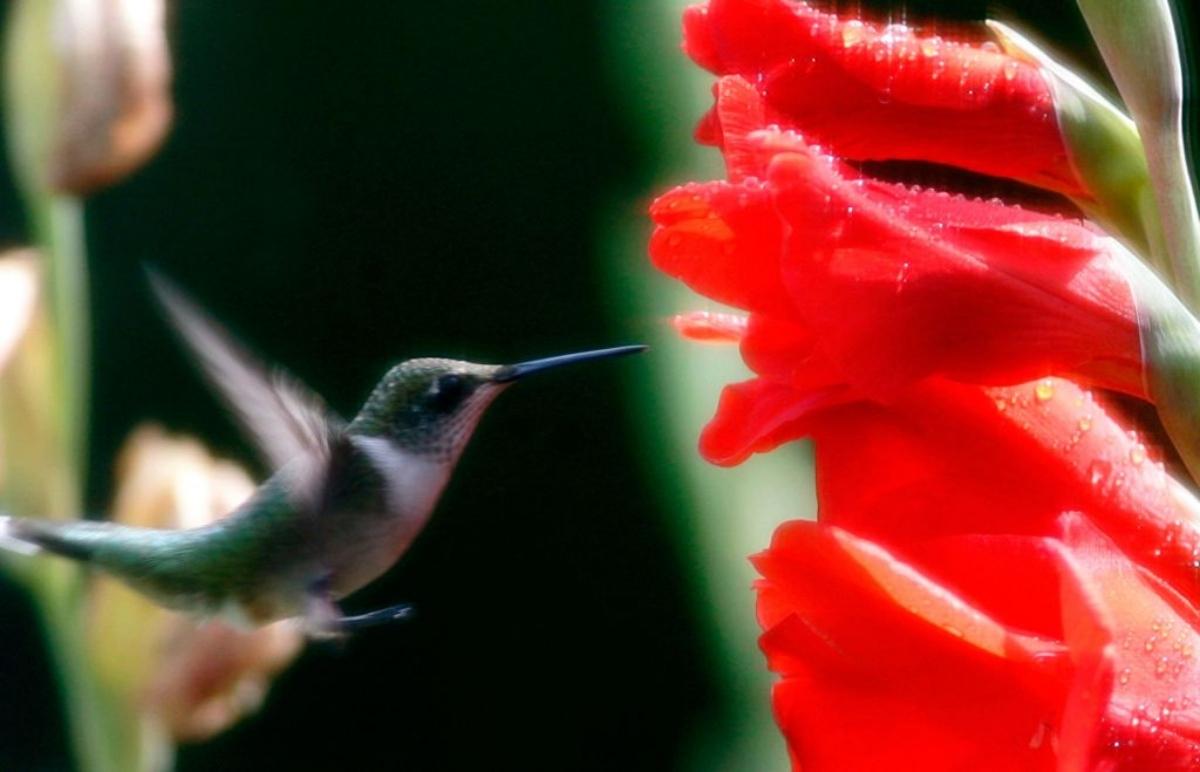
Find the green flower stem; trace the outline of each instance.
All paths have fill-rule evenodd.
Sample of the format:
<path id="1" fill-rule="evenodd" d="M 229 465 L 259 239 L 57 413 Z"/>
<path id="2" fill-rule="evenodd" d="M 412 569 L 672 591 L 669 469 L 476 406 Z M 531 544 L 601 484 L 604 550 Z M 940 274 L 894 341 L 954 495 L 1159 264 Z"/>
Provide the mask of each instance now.
<path id="1" fill-rule="evenodd" d="M 49 651 L 57 672 L 62 691 L 67 721 L 78 768 L 87 772 L 138 772 L 145 769 L 139 739 L 137 718 L 121 700 L 106 692 L 96 678 L 87 646 L 86 609 L 82 601 L 84 578 L 78 568 L 63 561 L 56 561 L 42 575 L 34 593 L 44 626 Z"/>
<path id="2" fill-rule="evenodd" d="M 82 485 L 82 472 L 86 467 L 86 444 L 88 420 L 90 345 L 85 237 L 82 204 L 78 199 L 41 192 L 32 204 L 35 226 L 35 240 L 46 257 L 45 288 L 52 318 L 55 338 L 58 408 L 57 412 L 58 434 L 66 467 L 73 471 Z M 77 517 L 80 512 L 78 507 L 67 515 Z"/>
<path id="3" fill-rule="evenodd" d="M 1200 221 L 1185 149 L 1182 123 L 1183 91 L 1182 60 L 1168 0 L 1076 0 L 1123 99 L 1132 116 L 1143 143 L 1174 290 L 1192 311 L 1200 310 Z"/>
<path id="4" fill-rule="evenodd" d="M 1147 160 L 1154 185 L 1157 208 L 1163 227 L 1167 252 L 1171 257 L 1175 291 L 1192 311 L 1200 311 L 1200 222 L 1184 145 L 1180 120 L 1178 113 L 1173 128 L 1162 127 L 1150 133 L 1142 129 Z"/>
<path id="5" fill-rule="evenodd" d="M 57 0 L 16 0 L 11 4 L 6 32 L 5 119 L 12 165 L 24 200 L 31 239 L 41 258 L 39 306 L 31 328 L 0 384 L 0 428 L 4 433 L 4 472 L 3 508 L 21 516 L 79 518 L 82 512 L 90 381 L 87 273 L 83 207 L 79 199 L 55 194 L 47 185 L 49 161 L 53 150 L 63 89 L 52 29 Z M 27 586 L 36 603 L 59 681 L 78 768 L 87 772 L 137 772 L 148 769 L 142 746 L 136 707 L 99 683 L 87 646 L 86 576 L 77 566 L 51 557 L 9 563 L 11 575 Z"/>
<path id="6" fill-rule="evenodd" d="M 81 517 L 86 449 L 89 377 L 89 338 L 86 263 L 82 204 L 77 199 L 57 196 L 43 189 L 34 191 L 28 200 L 35 241 L 44 259 L 43 291 L 51 329 L 52 384 L 46 425 L 53 428 L 55 460 L 51 467 L 60 471 L 44 480 L 45 509 L 26 513 L 68 518 Z M 135 717 L 128 706 L 104 693 L 91 666 L 86 633 L 85 575 L 74 563 L 43 557 L 34 591 L 42 618 L 49 650 L 58 675 L 78 766 L 88 772 L 136 772 L 142 769 Z"/>

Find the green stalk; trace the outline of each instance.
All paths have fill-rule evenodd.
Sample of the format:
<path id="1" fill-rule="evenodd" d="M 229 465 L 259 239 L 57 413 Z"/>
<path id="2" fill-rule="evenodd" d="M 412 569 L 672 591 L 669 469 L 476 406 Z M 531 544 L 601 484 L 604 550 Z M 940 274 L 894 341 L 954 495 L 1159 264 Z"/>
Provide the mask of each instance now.
<path id="1" fill-rule="evenodd" d="M 1076 0 L 1141 137 L 1161 228 L 1174 291 L 1194 313 L 1200 309 L 1200 221 L 1184 144 L 1182 117 L 1184 88 L 1182 59 L 1169 3 L 1165 0 Z"/>
<path id="2" fill-rule="evenodd" d="M 3 508 L 19 516 L 77 518 L 82 512 L 90 381 L 87 273 L 83 207 L 79 199 L 54 193 L 47 184 L 47 170 L 57 132 L 63 86 L 52 34 L 56 0 L 18 0 L 11 5 L 7 30 L 5 72 L 5 118 L 13 167 L 24 200 L 31 239 L 42 260 L 38 318 L 0 386 L 0 430 L 5 431 L 5 483 Z M 97 679 L 87 647 L 84 572 L 66 561 L 48 559 L 30 562 L 11 573 L 28 587 L 41 617 L 52 662 L 56 668 L 78 768 L 90 772 L 132 772 L 145 769 L 136 712 L 116 694 L 108 693 Z"/>
<path id="3" fill-rule="evenodd" d="M 42 188 L 26 198 L 33 227 L 33 240 L 43 258 L 43 290 L 51 320 L 53 343 L 55 409 L 53 414 L 56 438 L 61 447 L 62 466 L 76 482 L 70 508 L 60 514 L 75 518 L 81 511 L 78 490 L 82 484 L 82 472 L 86 465 L 90 345 L 89 335 L 86 254 L 82 204 L 77 198 L 57 195 Z"/>
<path id="4" fill-rule="evenodd" d="M 86 265 L 82 204 L 75 198 L 57 196 L 42 188 L 28 197 L 35 242 L 44 258 L 43 296 L 50 316 L 53 374 L 48 420 L 54 429 L 57 474 L 44 481 L 45 510 L 25 514 L 70 518 L 81 516 L 86 452 L 89 376 L 89 340 Z M 76 565 L 62 561 L 46 560 L 35 589 L 51 657 L 56 667 L 78 767 L 89 772 L 117 772 L 138 770 L 136 744 L 130 748 L 123 732 L 113 731 L 124 711 L 102 697 L 86 647 L 85 575 Z"/>

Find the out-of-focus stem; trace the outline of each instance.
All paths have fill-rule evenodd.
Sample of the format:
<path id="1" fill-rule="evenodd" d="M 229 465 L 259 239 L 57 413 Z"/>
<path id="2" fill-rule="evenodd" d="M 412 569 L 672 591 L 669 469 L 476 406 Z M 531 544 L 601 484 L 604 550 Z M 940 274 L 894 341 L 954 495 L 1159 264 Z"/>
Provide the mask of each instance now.
<path id="1" fill-rule="evenodd" d="M 88 413 L 90 348 L 85 240 L 82 203 L 77 199 L 41 191 L 29 204 L 35 226 L 35 242 L 40 245 L 46 258 L 45 289 L 49 305 L 55 339 L 58 409 L 55 416 L 65 464 L 79 480 L 85 466 Z M 77 509 L 66 516 L 80 516 Z"/>
<path id="2" fill-rule="evenodd" d="M 81 573 L 72 565 L 59 561 L 46 571 L 35 593 L 46 633 L 48 648 L 60 680 L 67 720 L 78 768 L 87 772 L 141 772 L 145 769 L 137 720 L 120 701 L 109 697 L 95 677 L 85 633 L 86 616 L 81 600 L 83 586 Z"/>
<path id="3" fill-rule="evenodd" d="M 784 520 L 812 516 L 811 463 L 800 446 L 756 458 L 736 469 L 718 469 L 701 461 L 697 449 L 698 431 L 714 410 L 721 385 L 747 376 L 735 347 L 704 347 L 679 340 L 668 321 L 672 313 L 713 307 L 711 301 L 699 298 L 654 272 L 645 253 L 650 222 L 645 210 L 649 194 L 685 180 L 721 176 L 720 154 L 692 143 L 693 125 L 710 103 L 711 78 L 679 51 L 679 29 L 684 0 L 622 5 L 612 16 L 609 37 L 621 85 L 639 142 L 656 162 L 654 188 L 621 199 L 622 211 L 605 224 L 611 296 L 621 313 L 634 338 L 651 343 L 655 355 L 644 363 L 653 370 L 654 389 L 640 387 L 634 397 L 641 409 L 648 466 L 657 477 L 664 507 L 675 516 L 669 524 L 686 567 L 695 609 L 706 637 L 704 670 L 712 675 L 718 691 L 716 709 L 702 718 L 679 766 L 698 772 L 712 770 L 765 772 L 788 769 L 787 750 L 771 715 L 770 690 L 773 678 L 756 643 L 759 634 L 752 585 L 755 575 L 747 557 L 767 546 L 773 529 Z"/>
<path id="4" fill-rule="evenodd" d="M 9 8 L 5 69 L 5 119 L 10 142 L 9 152 L 25 205 L 31 240 L 41 257 L 38 319 L 12 364 L 0 396 L 0 413 L 20 419 L 4 425 L 8 476 L 3 505 L 17 515 L 70 518 L 81 517 L 86 450 L 89 379 L 89 341 L 86 261 L 82 206 L 79 200 L 51 192 L 47 166 L 61 91 L 52 31 L 55 9 L 54 0 L 17 0 Z M 143 769 L 137 737 L 128 731 L 129 712 L 105 697 L 90 665 L 85 636 L 84 575 L 77 565 L 45 558 L 14 574 L 24 580 L 35 600 L 59 680 L 78 767 L 89 772 L 127 772 Z"/>
<path id="5" fill-rule="evenodd" d="M 81 517 L 86 450 L 89 377 L 89 338 L 86 260 L 82 203 L 74 198 L 54 195 L 43 187 L 28 192 L 28 205 L 35 241 L 44 257 L 43 288 L 51 329 L 53 380 L 48 424 L 54 428 L 57 475 L 44 479 L 45 511 L 26 513 L 57 517 Z M 83 603 L 84 577 L 78 566 L 64 561 L 46 560 L 35 589 L 51 655 L 58 674 L 78 766 L 89 772 L 117 772 L 141 769 L 139 744 L 126 725 L 135 719 L 118 705 L 104 699 L 90 664 L 85 635 L 86 609 Z"/>

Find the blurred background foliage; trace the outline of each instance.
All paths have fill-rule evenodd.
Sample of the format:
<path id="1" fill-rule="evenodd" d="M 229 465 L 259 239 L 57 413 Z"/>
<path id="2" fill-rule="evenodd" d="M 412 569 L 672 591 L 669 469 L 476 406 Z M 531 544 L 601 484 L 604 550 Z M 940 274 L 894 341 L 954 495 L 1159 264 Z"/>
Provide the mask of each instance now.
<path id="1" fill-rule="evenodd" d="M 184 357 L 149 300 L 141 268 L 150 262 L 178 280 L 258 351 L 292 370 L 349 415 L 389 363 L 412 356 L 441 354 L 499 362 L 639 340 L 656 344 L 647 357 L 565 372 L 513 390 L 490 412 L 427 532 L 396 570 L 347 604 L 353 611 L 406 600 L 419 606 L 419 621 L 309 650 L 278 679 L 261 713 L 209 743 L 182 748 L 178 769 L 780 769 L 786 763 L 767 711 L 768 678 L 757 655 L 747 555 L 764 546 L 777 521 L 811 513 L 810 469 L 802 447 L 728 471 L 703 466 L 693 448 L 722 383 L 742 376 L 735 351 L 675 343 L 665 321 L 674 311 L 711 307 L 654 276 L 644 256 L 649 198 L 672 183 L 720 175 L 717 152 L 691 144 L 691 127 L 707 105 L 709 80 L 680 54 L 676 0 L 464 0 L 456 4 L 304 0 L 248 0 L 241 2 L 175 2 L 170 11 L 176 121 L 160 153 L 135 176 L 87 201 L 94 351 L 87 502 L 98 513 L 111 501 L 113 460 L 124 437 L 144 418 L 202 439 L 219 454 L 256 467 L 250 450 Z M 0 770 L 72 769 L 55 681 L 27 598 L 14 585 L 0 582 Z M 1072 2 L 920 2 L 839 4 L 899 20 L 1004 18 L 1020 22 L 1092 72 L 1102 71 Z M 0 189 L 0 243 L 18 246 L 28 235 L 11 181 Z"/>

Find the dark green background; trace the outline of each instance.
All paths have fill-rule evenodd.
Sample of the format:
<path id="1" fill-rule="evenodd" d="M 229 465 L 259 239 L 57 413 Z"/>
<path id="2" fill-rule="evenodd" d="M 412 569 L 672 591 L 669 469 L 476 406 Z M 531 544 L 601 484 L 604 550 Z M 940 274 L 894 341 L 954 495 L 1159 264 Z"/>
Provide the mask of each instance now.
<path id="1" fill-rule="evenodd" d="M 253 464 L 246 446 L 186 361 L 148 301 L 139 267 L 150 261 L 179 281 L 260 351 L 291 369 L 349 414 L 389 363 L 415 355 L 445 355 L 503 361 L 626 342 L 628 307 L 607 292 L 601 245 L 614 215 L 639 212 L 665 181 L 635 106 L 645 95 L 627 91 L 656 77 L 622 68 L 622 53 L 640 37 L 621 20 L 637 0 L 465 0 L 454 4 L 309 0 L 193 0 L 174 7 L 176 125 L 160 155 L 134 178 L 93 198 L 88 209 L 95 349 L 90 504 L 100 512 L 112 492 L 111 459 L 129 430 L 145 418 L 202 438 L 219 452 Z M 700 613 L 682 580 L 688 558 L 675 547 L 659 490 L 671 458 L 646 458 L 634 443 L 633 421 L 655 421 L 633 407 L 646 401 L 647 361 L 625 360 L 562 373 L 513 389 L 488 415 L 428 531 L 398 568 L 351 602 L 355 610 L 406 600 L 420 606 L 418 622 L 361 636 L 341 648 L 313 648 L 277 681 L 263 712 L 210 744 L 182 750 L 180 769 L 661 769 L 675 766 L 698 715 L 716 709 L 719 691 L 706 675 Z M 30 611 L 10 584 L 0 586 L 0 769 L 70 769 L 55 691 Z M 989 8 L 1003 18 L 1021 18 L 1095 67 L 1072 2 L 1043 0 Z M 0 238 L 16 244 L 24 230 L 11 190 L 0 208 Z M 984 2 L 941 3 L 959 18 L 981 18 L 989 9 Z M 909 2 L 907 16 L 916 23 L 936 4 Z"/>

